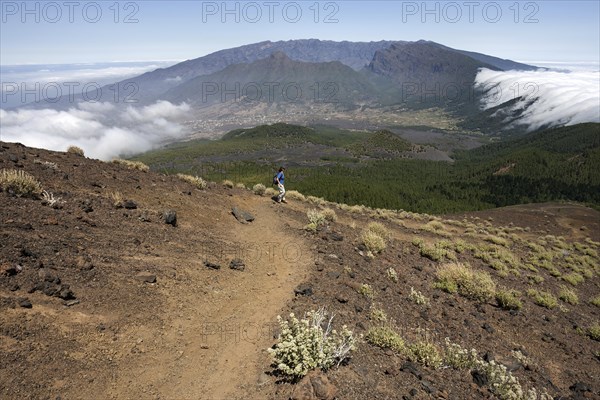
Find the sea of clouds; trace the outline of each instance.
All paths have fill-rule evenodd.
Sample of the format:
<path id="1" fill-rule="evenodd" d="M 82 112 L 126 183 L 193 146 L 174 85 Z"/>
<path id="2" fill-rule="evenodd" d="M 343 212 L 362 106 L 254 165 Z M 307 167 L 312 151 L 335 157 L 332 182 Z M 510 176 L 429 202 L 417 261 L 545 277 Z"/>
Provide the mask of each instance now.
<path id="1" fill-rule="evenodd" d="M 481 69 L 476 78 L 475 87 L 487 93 L 482 100 L 482 108 L 487 109 L 495 107 L 511 100 L 518 99 L 507 111 L 523 110 L 521 118 L 511 124 L 525 125 L 529 131 L 535 130 L 542 127 L 562 125 L 572 125 L 585 122 L 600 122 L 600 70 L 597 63 L 579 63 L 575 64 L 539 62 L 534 64 L 546 68 L 533 71 L 494 71 L 487 69 Z"/>
<path id="2" fill-rule="evenodd" d="M 118 156 L 126 156 L 150 150 L 163 143 L 184 137 L 187 133 L 181 122 L 190 111 L 190 107 L 184 103 L 176 105 L 166 101 L 160 101 L 152 105 L 141 107 L 114 105 L 110 103 L 102 103 L 82 102 L 66 111 L 48 109 L 36 110 L 28 109 L 0 110 L 0 139 L 9 142 L 18 142 L 31 147 L 60 151 L 65 151 L 71 144 L 82 148 L 87 156 L 104 160 L 108 160 Z"/>

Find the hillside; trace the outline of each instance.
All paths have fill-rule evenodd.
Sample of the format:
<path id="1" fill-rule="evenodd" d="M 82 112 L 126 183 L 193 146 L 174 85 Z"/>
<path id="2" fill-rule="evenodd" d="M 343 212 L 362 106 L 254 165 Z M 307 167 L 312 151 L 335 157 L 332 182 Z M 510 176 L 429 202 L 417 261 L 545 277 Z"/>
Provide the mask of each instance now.
<path id="1" fill-rule="evenodd" d="M 362 204 L 377 208 L 403 209 L 415 212 L 452 213 L 534 202 L 563 201 L 578 201 L 596 207 L 600 206 L 600 124 L 583 124 L 537 132 L 468 150 L 454 149 L 442 151 L 435 148 L 436 144 L 413 144 L 404 139 L 405 129 L 383 132 L 351 131 L 319 126 L 312 128 L 280 124 L 229 132 L 223 140 L 185 142 L 136 157 L 157 171 L 193 173 L 216 180 L 233 179 L 249 185 L 259 181 L 268 184 L 275 168 L 282 163 L 290 167 L 289 174 L 297 189 L 304 193 L 351 205 Z"/>
<path id="2" fill-rule="evenodd" d="M 443 217 L 338 204 L 289 192 L 287 205 L 277 205 L 268 197 L 234 185 L 208 184 L 204 190 L 178 178 L 84 158 L 74 153 L 57 153 L 0 142 L 0 170 L 27 171 L 47 190 L 46 201 L 38 197 L 39 187 L 29 196 L 17 196 L 24 188 L 9 186 L 2 171 L 0 199 L 0 391 L 3 399 L 86 398 L 303 399 L 357 399 L 420 398 L 468 399 L 509 398 L 509 392 L 535 390 L 536 398 L 598 398 L 600 394 L 600 301 L 599 282 L 600 212 L 574 204 L 537 204 Z M 266 349 L 275 345 L 280 332 L 275 317 L 293 312 L 299 317 L 322 306 L 334 315 L 333 326 L 339 330 L 344 323 L 360 339 L 341 365 L 290 383 L 271 361 Z M 234 206 L 254 214 L 252 223 L 239 223 L 231 213 Z M 460 273 L 461 264 L 472 268 Z"/>

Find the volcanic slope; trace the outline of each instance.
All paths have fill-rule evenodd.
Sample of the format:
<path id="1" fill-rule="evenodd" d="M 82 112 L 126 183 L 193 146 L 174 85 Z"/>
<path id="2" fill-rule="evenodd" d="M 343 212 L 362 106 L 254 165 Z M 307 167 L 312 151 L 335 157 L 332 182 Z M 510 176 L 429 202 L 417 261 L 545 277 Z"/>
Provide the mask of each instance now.
<path id="1" fill-rule="evenodd" d="M 326 390 L 316 398 L 373 399 L 408 398 L 482 399 L 508 396 L 500 390 L 517 390 L 514 381 L 498 386 L 489 372 L 491 365 L 504 365 L 505 376 L 518 378 L 519 389 L 533 389 L 565 398 L 598 398 L 600 346 L 598 340 L 600 313 L 599 267 L 600 213 L 571 203 L 518 206 L 464 215 L 443 217 L 336 204 L 290 192 L 287 204 L 276 204 L 266 195 L 259 196 L 244 188 L 212 183 L 202 190 L 181 179 L 94 160 L 71 153 L 58 153 L 0 142 L 0 171 L 26 171 L 39 181 L 47 199 L 14 196 L 4 183 L 0 199 L 0 394 L 3 399 L 77 398 L 92 399 L 274 399 L 315 397 L 306 378 L 297 383 L 287 382 L 274 370 L 266 349 L 277 342 L 276 315 L 298 314 L 324 307 L 334 315 L 334 329 L 346 324 L 360 340 L 350 359 L 319 377 Z M 468 291 L 470 278 L 454 287 L 441 277 L 452 266 L 469 264 L 472 272 L 486 274 L 484 290 Z M 476 353 L 479 367 L 453 364 L 446 339 Z M 388 328 L 402 338 L 403 346 L 389 347 L 374 338 L 379 328 Z M 375 221 L 381 225 L 370 227 L 384 237 L 385 249 L 375 249 L 362 233 Z M 330 217 L 314 231 L 307 230 L 307 212 L 314 208 Z M 231 213 L 234 206 L 254 215 L 253 222 L 239 223 Z M 164 223 L 169 211 L 177 211 L 177 226 Z"/>

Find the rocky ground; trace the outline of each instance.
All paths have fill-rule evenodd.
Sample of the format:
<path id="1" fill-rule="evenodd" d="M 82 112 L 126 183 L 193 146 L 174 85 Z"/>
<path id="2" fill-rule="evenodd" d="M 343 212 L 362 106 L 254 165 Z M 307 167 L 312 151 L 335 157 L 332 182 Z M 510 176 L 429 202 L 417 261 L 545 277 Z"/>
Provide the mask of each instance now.
<path id="1" fill-rule="evenodd" d="M 211 184 L 203 191 L 176 177 L 144 172 L 67 153 L 56 153 L 0 142 L 0 169 L 27 170 L 58 201 L 52 206 L 43 200 L 0 193 L 0 397 L 4 399 L 281 399 L 293 398 L 350 399 L 482 399 L 498 397 L 487 377 L 470 368 L 457 369 L 443 363 L 435 368 L 409 354 L 370 344 L 366 337 L 375 326 L 390 326 L 408 343 L 426 341 L 443 353 L 445 338 L 477 352 L 480 359 L 504 364 L 523 387 L 545 391 L 555 398 L 600 398 L 600 342 L 593 339 L 589 329 L 600 321 L 600 307 L 589 302 L 600 295 L 599 265 L 600 213 L 573 203 L 532 205 L 443 217 L 339 207 L 317 200 L 289 199 L 288 204 L 277 205 L 267 196 L 257 196 L 248 190 Z M 294 312 L 298 316 L 324 306 L 334 316 L 335 326 L 346 324 L 361 339 L 350 359 L 325 373 L 315 372 L 297 382 L 286 381 L 273 367 L 266 349 L 275 344 L 278 333 L 276 317 Z M 439 267 L 450 262 L 462 262 L 489 273 L 498 287 L 520 291 L 523 306 L 517 310 L 503 310 L 492 297 L 480 302 L 434 287 Z M 370 257 L 360 234 L 374 220 L 384 225 L 390 233 L 385 250 Z M 577 294 L 577 305 L 560 300 L 551 309 L 539 305 L 526 292 L 533 288 L 559 295 L 565 287 Z M 317 232 L 306 231 L 308 209 L 334 208 L 338 218 L 319 227 Z M 427 250 L 427 245 L 453 249 L 441 258 Z M 233 208 L 250 213 L 252 218 L 235 219 Z M 458 241 L 473 245 L 458 251 Z M 415 301 L 415 291 L 427 301 Z M 396 271 L 397 279 L 390 278 L 389 269 Z M 504 255 L 502 263 L 493 257 Z"/>

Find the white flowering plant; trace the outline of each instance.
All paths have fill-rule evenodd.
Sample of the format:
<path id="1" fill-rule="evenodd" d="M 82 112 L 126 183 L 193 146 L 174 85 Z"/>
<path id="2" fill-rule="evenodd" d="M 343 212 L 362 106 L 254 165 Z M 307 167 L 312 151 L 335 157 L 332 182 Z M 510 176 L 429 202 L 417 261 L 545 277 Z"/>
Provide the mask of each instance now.
<path id="1" fill-rule="evenodd" d="M 299 319 L 292 313 L 288 321 L 278 316 L 278 320 L 281 330 L 278 343 L 272 348 L 268 349 L 279 371 L 293 378 L 299 378 L 305 375 L 311 370 L 319 368 L 325 370 L 338 365 L 348 357 L 348 353 L 355 348 L 356 340 L 351 331 L 344 325 L 339 333 L 332 328 L 333 314 L 329 319 L 324 307 L 316 311 L 312 310 L 306 313 L 305 318 Z"/>

